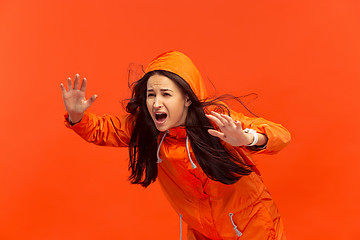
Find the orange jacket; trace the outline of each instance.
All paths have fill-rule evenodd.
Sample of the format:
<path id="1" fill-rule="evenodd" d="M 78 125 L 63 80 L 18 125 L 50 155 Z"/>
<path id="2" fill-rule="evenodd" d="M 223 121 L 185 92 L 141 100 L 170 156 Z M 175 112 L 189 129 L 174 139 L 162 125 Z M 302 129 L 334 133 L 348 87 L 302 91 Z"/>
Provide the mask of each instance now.
<path id="1" fill-rule="evenodd" d="M 197 163 L 195 156 L 188 141 L 185 127 L 179 126 L 160 133 L 158 141 L 158 179 L 164 193 L 175 210 L 188 225 L 188 239 L 244 239 L 248 240 L 285 239 L 282 222 L 276 206 L 269 193 L 262 181 L 259 171 L 255 168 L 251 174 L 243 177 L 233 185 L 226 185 L 208 178 Z M 86 111 L 82 121 L 72 126 L 68 123 L 68 115 L 65 115 L 65 124 L 86 140 L 99 145 L 121 147 L 128 147 L 135 119 L 133 115 L 114 116 L 106 115 L 99 117 Z M 284 127 L 261 118 L 253 118 L 247 117 L 242 114 L 231 111 L 231 117 L 235 120 L 239 120 L 244 128 L 251 128 L 260 133 L 266 134 L 268 138 L 266 148 L 258 151 L 254 151 L 247 147 L 233 147 L 223 143 L 228 148 L 240 155 L 247 163 L 253 162 L 252 154 L 265 153 L 272 154 L 278 152 L 290 142 L 290 134 Z M 199 99 L 207 99 L 206 91 L 200 74 L 190 59 L 180 52 L 167 52 L 154 59 L 149 65 L 146 72 L 154 70 L 167 70 L 177 74 L 187 81 Z"/>

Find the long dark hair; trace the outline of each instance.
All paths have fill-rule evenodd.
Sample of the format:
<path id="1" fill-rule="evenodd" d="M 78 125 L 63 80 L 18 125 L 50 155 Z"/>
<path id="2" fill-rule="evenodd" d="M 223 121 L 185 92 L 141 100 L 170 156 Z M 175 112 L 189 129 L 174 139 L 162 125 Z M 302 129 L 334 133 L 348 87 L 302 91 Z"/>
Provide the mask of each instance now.
<path id="1" fill-rule="evenodd" d="M 129 179 L 133 184 L 139 184 L 146 187 L 157 179 L 157 141 L 159 133 L 148 111 L 146 104 L 147 81 L 153 74 L 159 74 L 167 77 L 175 82 L 189 98 L 192 102 L 188 109 L 187 116 L 185 122 L 186 131 L 197 161 L 204 172 L 210 179 L 218 181 L 225 184 L 232 184 L 238 181 L 242 176 L 249 175 L 252 171 L 251 166 L 247 165 L 239 155 L 235 156 L 229 149 L 225 148 L 218 138 L 213 136 L 208 133 L 208 129 L 214 129 L 209 119 L 204 115 L 208 108 L 216 109 L 218 111 L 230 114 L 228 107 L 220 101 L 221 97 L 211 100 L 199 100 L 187 82 L 182 78 L 176 74 L 165 70 L 156 70 L 147 73 L 140 79 L 132 84 L 132 96 L 126 107 L 126 111 L 136 117 L 135 123 L 129 146 L 129 154 L 130 158 L 129 165 L 129 169 L 131 172 Z"/>

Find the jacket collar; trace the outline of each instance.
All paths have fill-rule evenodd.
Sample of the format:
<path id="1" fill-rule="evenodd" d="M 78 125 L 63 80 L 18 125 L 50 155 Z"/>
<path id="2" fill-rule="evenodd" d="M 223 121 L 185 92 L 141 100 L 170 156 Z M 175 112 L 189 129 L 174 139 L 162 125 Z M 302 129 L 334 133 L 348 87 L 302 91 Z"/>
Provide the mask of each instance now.
<path id="1" fill-rule="evenodd" d="M 166 130 L 168 131 L 167 136 L 168 137 L 176 139 L 185 139 L 187 135 L 186 128 L 185 126 L 179 126 Z M 161 131 L 160 136 L 162 136 L 166 133 Z"/>

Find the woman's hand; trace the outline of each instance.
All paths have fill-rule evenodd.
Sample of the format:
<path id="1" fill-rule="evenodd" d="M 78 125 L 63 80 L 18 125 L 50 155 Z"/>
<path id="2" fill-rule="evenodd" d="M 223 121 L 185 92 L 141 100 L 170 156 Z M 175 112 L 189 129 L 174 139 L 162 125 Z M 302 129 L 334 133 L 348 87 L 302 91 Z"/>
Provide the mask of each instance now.
<path id="1" fill-rule="evenodd" d="M 86 100 L 85 95 L 85 93 L 87 82 L 86 78 L 83 78 L 81 85 L 79 90 L 79 74 L 75 74 L 74 86 L 73 87 L 72 82 L 70 76 L 67 80 L 68 90 L 66 90 L 66 89 L 62 83 L 61 83 L 60 87 L 62 92 L 63 100 L 65 107 L 66 110 L 69 114 L 69 116 L 72 122 L 75 123 L 79 122 L 82 118 L 86 109 L 91 106 L 92 103 L 96 100 L 97 96 L 98 95 L 93 95 L 90 99 Z"/>
<path id="2" fill-rule="evenodd" d="M 213 129 L 209 129 L 208 132 L 213 136 L 217 137 L 233 146 L 239 146 L 251 144 L 253 140 L 253 135 L 248 133 L 245 133 L 242 128 L 241 122 L 237 121 L 232 121 L 234 120 L 230 117 L 224 114 L 220 114 L 216 112 L 212 111 L 211 114 L 206 114 L 207 119 L 208 118 L 216 124 L 220 129 L 220 131 L 217 131 Z"/>

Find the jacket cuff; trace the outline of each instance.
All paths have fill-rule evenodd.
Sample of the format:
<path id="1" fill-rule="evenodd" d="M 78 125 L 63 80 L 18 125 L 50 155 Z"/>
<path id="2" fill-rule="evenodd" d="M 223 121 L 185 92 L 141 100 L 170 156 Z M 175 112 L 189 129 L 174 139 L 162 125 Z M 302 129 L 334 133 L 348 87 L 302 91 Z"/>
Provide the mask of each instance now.
<path id="1" fill-rule="evenodd" d="M 279 151 L 285 147 L 289 142 L 290 141 L 289 136 L 285 136 L 287 135 L 282 131 L 280 129 L 274 128 L 266 124 L 255 125 L 249 127 L 255 130 L 259 133 L 261 133 L 265 134 L 267 138 L 267 142 L 266 145 L 261 148 L 262 146 L 257 147 L 259 148 L 253 148 L 249 147 L 250 150 L 257 154 L 257 153 L 261 153 L 265 152 L 271 154 L 273 154 Z"/>
<path id="2" fill-rule="evenodd" d="M 70 122 L 69 118 L 69 114 L 67 113 L 64 114 L 64 125 L 69 128 L 74 130 L 78 128 L 82 125 L 83 125 L 83 123 L 87 122 L 89 117 L 89 114 L 85 111 L 83 118 L 78 122 L 74 124 L 75 123 Z"/>

